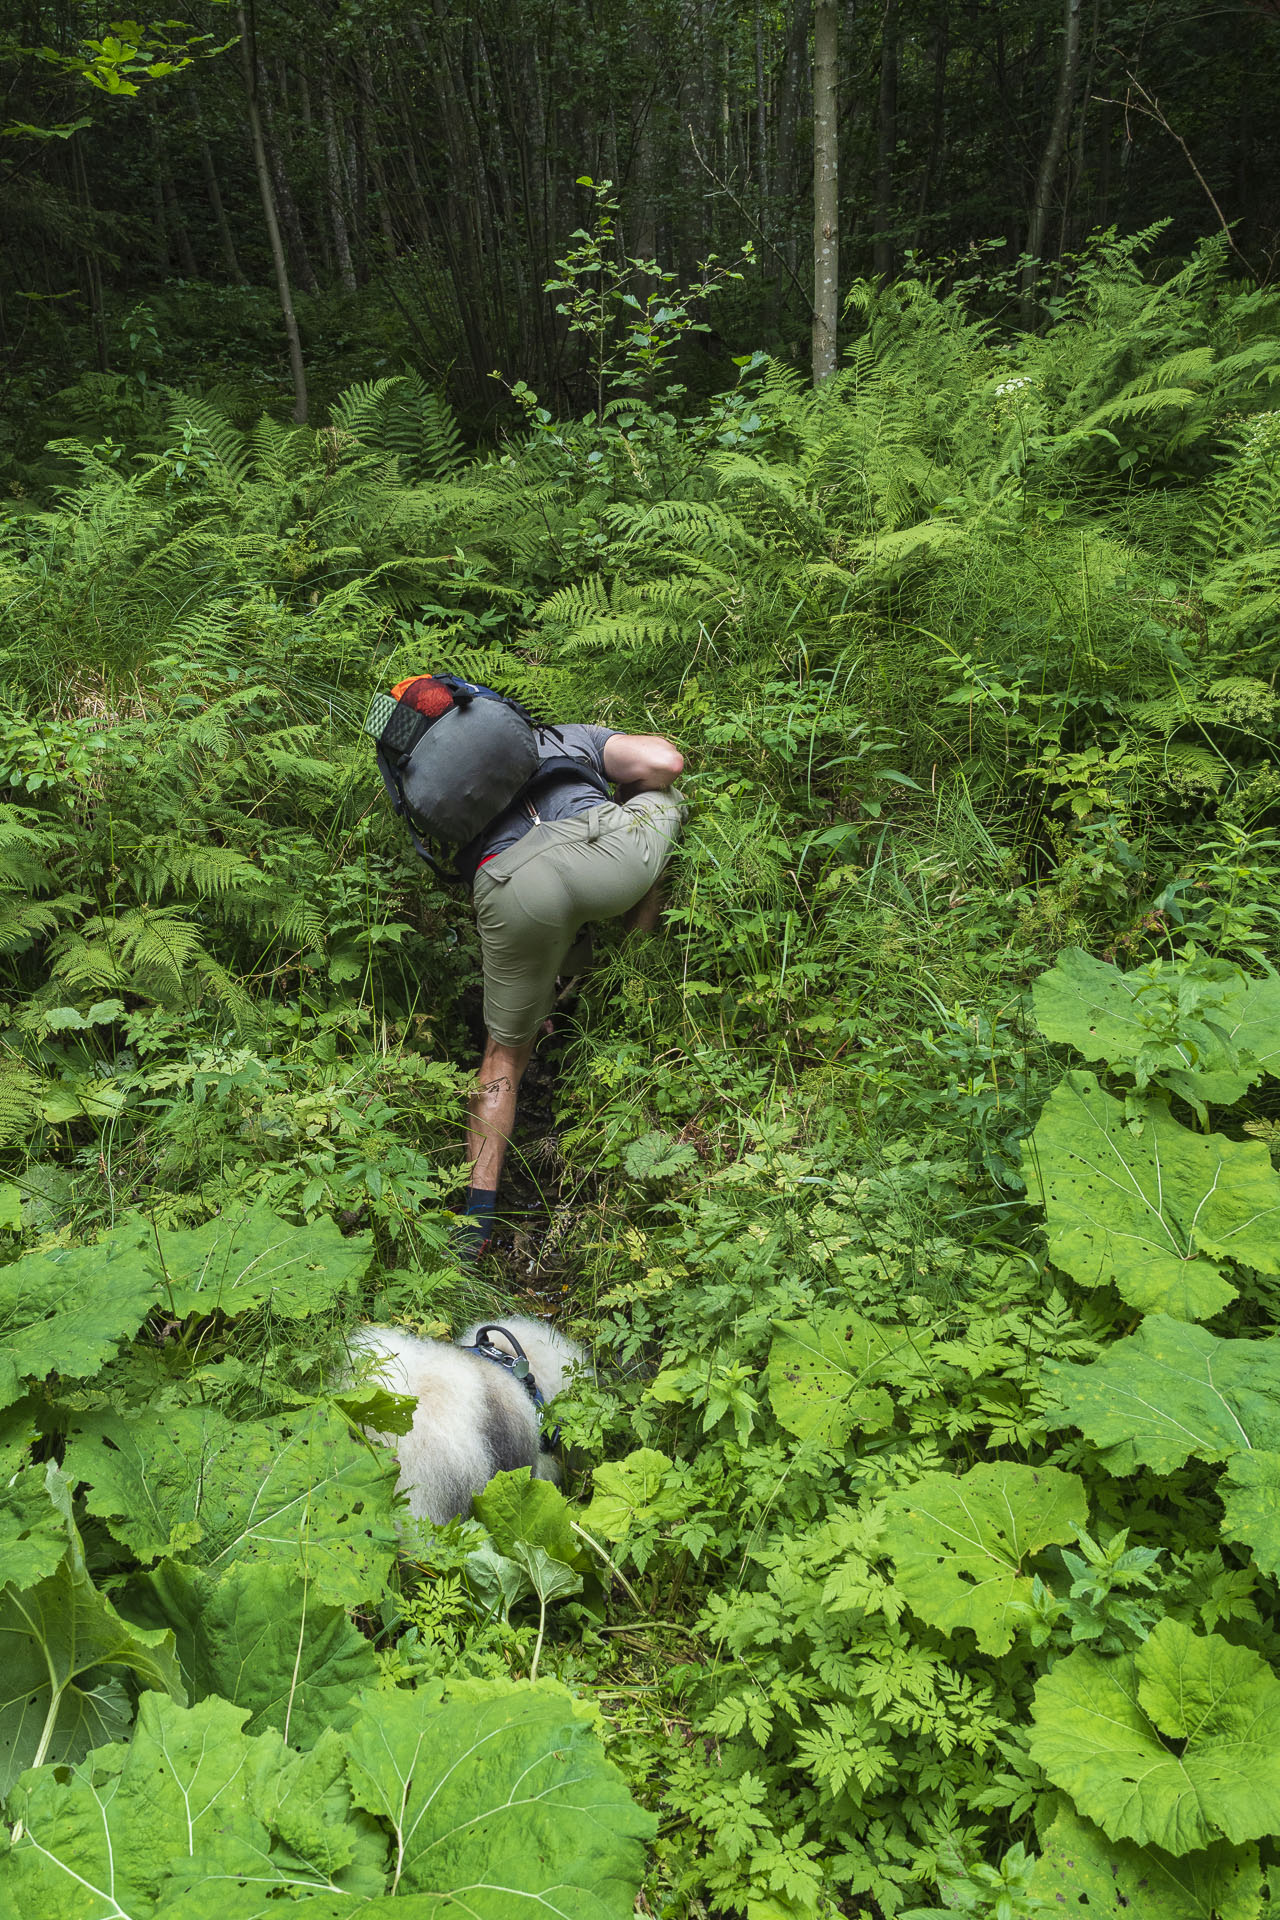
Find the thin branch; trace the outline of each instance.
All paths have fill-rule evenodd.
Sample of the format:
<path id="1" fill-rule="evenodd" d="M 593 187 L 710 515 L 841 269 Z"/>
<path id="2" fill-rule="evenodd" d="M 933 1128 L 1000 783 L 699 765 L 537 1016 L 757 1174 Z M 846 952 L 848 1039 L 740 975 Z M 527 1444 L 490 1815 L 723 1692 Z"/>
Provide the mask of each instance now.
<path id="1" fill-rule="evenodd" d="M 813 302 L 786 259 L 728 184 L 715 173 L 699 149 L 691 123 L 687 129 L 696 158 L 714 184 L 731 202 L 748 226 L 775 258 L 795 287 L 809 313 L 811 319 L 815 317 Z"/>
<path id="2" fill-rule="evenodd" d="M 1231 227 L 1218 201 L 1195 160 L 1185 139 L 1169 122 L 1157 99 L 1146 89 L 1133 73 L 1126 70 L 1125 77 L 1129 84 L 1123 102 L 1098 95 L 1091 96 L 1097 103 L 1121 106 L 1125 112 L 1126 138 L 1133 144 L 1128 124 L 1130 114 L 1135 113 L 1150 119 L 1170 136 L 1180 148 L 1194 176 L 1212 207 L 1229 246 L 1252 278 L 1257 278 L 1256 270 L 1236 243 Z M 1132 97 L 1136 93 L 1139 97 L 1138 102 Z"/>

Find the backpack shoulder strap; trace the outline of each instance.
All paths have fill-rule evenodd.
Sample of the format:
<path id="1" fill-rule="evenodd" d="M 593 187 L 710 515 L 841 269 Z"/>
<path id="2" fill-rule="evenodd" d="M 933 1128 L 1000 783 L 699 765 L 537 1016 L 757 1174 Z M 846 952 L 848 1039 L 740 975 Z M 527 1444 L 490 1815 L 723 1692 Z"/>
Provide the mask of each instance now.
<path id="1" fill-rule="evenodd" d="M 414 826 L 405 801 L 401 777 L 396 762 L 379 747 L 376 756 L 379 771 L 394 811 L 406 828 L 418 855 L 443 882 L 457 884 L 463 881 L 463 875 L 442 865 L 428 848 Z"/>

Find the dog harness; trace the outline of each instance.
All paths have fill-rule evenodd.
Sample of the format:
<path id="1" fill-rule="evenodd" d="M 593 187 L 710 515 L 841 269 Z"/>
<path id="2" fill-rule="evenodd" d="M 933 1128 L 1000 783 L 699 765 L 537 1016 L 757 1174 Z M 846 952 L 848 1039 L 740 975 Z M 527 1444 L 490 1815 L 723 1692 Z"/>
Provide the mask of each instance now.
<path id="1" fill-rule="evenodd" d="M 492 1324 L 478 1328 L 474 1345 L 462 1349 L 501 1367 L 519 1381 L 540 1414 L 547 1401 L 538 1386 L 527 1356 L 518 1339 L 505 1327 Z M 559 1440 L 561 1428 L 558 1424 L 551 1433 L 541 1432 L 539 1438 L 540 1451 L 552 1453 Z M 500 1334 L 515 1351 L 507 1352 L 487 1337 L 492 1334 Z"/>

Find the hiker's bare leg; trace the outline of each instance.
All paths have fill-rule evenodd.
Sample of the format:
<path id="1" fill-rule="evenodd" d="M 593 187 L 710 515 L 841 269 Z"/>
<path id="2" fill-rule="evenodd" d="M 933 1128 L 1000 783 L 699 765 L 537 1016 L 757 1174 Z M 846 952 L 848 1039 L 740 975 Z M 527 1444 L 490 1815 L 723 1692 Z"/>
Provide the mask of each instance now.
<path id="1" fill-rule="evenodd" d="M 480 1067 L 477 1086 L 469 1101 L 467 1156 L 470 1167 L 469 1183 L 472 1189 L 491 1192 L 498 1188 L 506 1153 L 514 1126 L 519 1086 L 532 1052 L 533 1040 L 514 1046 L 489 1038 Z"/>

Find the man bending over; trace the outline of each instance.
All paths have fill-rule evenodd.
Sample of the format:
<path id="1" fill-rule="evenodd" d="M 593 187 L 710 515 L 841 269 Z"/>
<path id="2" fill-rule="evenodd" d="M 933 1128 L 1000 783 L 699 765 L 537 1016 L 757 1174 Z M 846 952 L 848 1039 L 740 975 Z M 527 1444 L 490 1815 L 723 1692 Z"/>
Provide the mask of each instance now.
<path id="1" fill-rule="evenodd" d="M 598 785 L 557 768 L 486 828 L 472 889 L 481 941 L 487 1042 L 476 1089 L 470 1100 L 467 1154 L 471 1177 L 463 1210 L 470 1224 L 471 1251 L 479 1253 L 491 1233 L 501 1173 L 515 1118 L 518 1091 L 537 1034 L 554 1004 L 557 974 L 585 922 L 631 914 L 631 925 L 651 930 L 658 915 L 657 882 L 683 825 L 687 806 L 672 786 L 685 764 L 674 744 L 659 735 L 627 735 L 589 724 L 538 729 L 538 750 L 544 760 L 570 755 L 613 783 L 617 801 L 602 800 Z"/>

